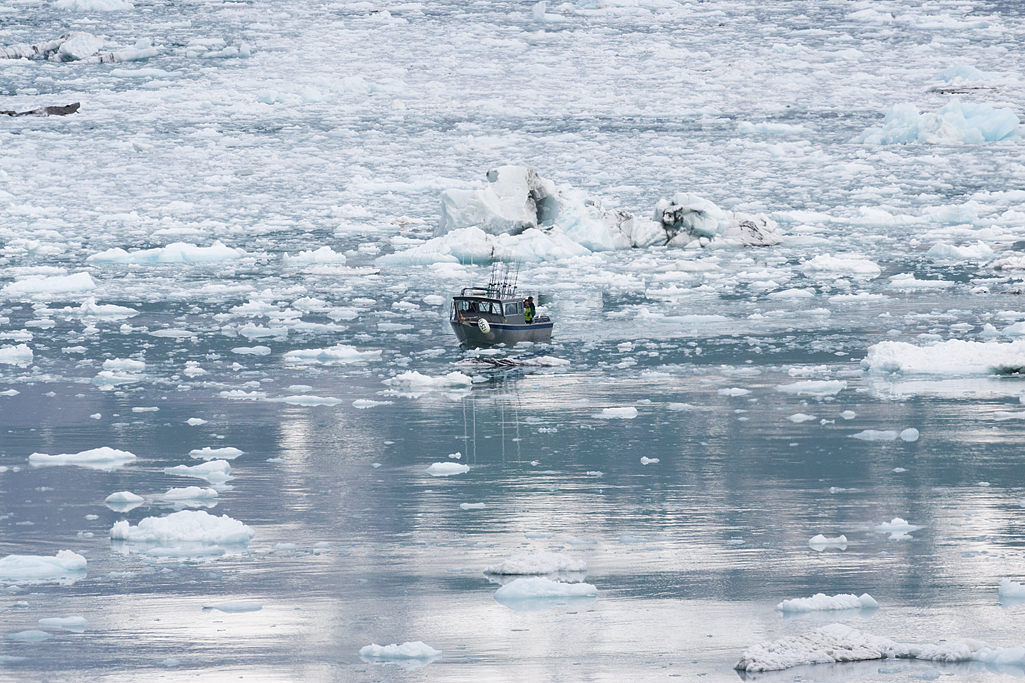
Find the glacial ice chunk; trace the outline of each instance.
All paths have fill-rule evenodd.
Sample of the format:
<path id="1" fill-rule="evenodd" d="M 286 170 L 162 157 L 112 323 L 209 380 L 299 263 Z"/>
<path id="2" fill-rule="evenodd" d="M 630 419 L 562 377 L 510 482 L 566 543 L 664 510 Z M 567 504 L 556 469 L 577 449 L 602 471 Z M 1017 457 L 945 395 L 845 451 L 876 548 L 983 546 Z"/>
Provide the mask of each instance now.
<path id="1" fill-rule="evenodd" d="M 18 365 L 23 366 L 27 365 L 33 361 L 34 354 L 31 348 L 26 344 L 19 344 L 15 346 L 10 346 L 0 347 L 0 363 L 11 365 Z"/>
<path id="2" fill-rule="evenodd" d="M 382 665 L 393 665 L 408 670 L 419 668 L 428 664 L 441 657 L 443 653 L 427 645 L 421 641 L 407 642 L 400 645 L 394 644 L 383 646 L 373 644 L 365 646 L 359 650 L 359 656 L 364 662 Z"/>
<path id="3" fill-rule="evenodd" d="M 469 466 L 453 462 L 438 462 L 431 465 L 426 470 L 431 476 L 440 477 L 450 476 L 467 472 L 470 470 Z"/>
<path id="4" fill-rule="evenodd" d="M 44 298 L 50 296 L 68 294 L 75 294 L 90 291 L 97 287 L 89 272 L 81 272 L 71 275 L 58 275 L 46 277 L 38 277 L 15 281 L 4 286 L 0 291 L 0 296 L 11 298 L 21 297 Z"/>
<path id="5" fill-rule="evenodd" d="M 594 585 L 583 583 L 566 583 L 552 580 L 542 576 L 535 577 L 519 578 L 504 585 L 495 592 L 494 599 L 504 605 L 516 611 L 534 611 L 547 609 L 564 604 L 590 603 L 597 597 L 598 591 Z"/>
<path id="6" fill-rule="evenodd" d="M 884 637 L 874 636 L 841 624 L 833 624 L 801 635 L 784 637 L 777 641 L 762 643 L 748 648 L 737 663 L 735 669 L 748 672 L 777 671 L 797 666 L 894 658 L 949 662 L 980 661 L 990 663 L 1019 664 L 1025 660 L 1025 647 L 1009 648 L 993 647 L 984 642 L 975 640 L 956 640 L 935 644 L 922 644 L 902 643 Z"/>
<path id="7" fill-rule="evenodd" d="M 283 360 L 293 363 L 315 363 L 328 365 L 361 363 L 381 359 L 382 350 L 375 350 L 361 351 L 350 345 L 339 344 L 328 348 L 290 351 L 284 355 Z"/>
<path id="8" fill-rule="evenodd" d="M 11 583 L 38 583 L 49 582 L 72 583 L 85 576 L 87 563 L 86 558 L 69 550 L 61 550 L 53 557 L 21 555 L 8 555 L 0 560 L 0 581 Z"/>
<path id="9" fill-rule="evenodd" d="M 861 367 L 873 375 L 896 374 L 906 376 L 917 375 L 959 377 L 975 375 L 999 375 L 1016 374 L 1025 369 L 1025 338 L 1008 343 L 988 343 L 953 339 L 926 346 L 918 346 L 904 342 L 884 341 L 870 346 L 866 356 L 861 362 Z"/>
<path id="10" fill-rule="evenodd" d="M 194 543 L 240 545 L 248 544 L 255 535 L 255 531 L 239 521 L 224 515 L 217 517 L 203 511 L 182 510 L 163 517 L 148 517 L 141 520 L 137 526 L 131 526 L 127 520 L 117 521 L 110 530 L 110 539 L 150 543 Z"/>
<path id="11" fill-rule="evenodd" d="M 898 433 L 894 430 L 873 430 L 864 430 L 850 436 L 853 438 L 865 441 L 879 441 L 890 442 L 895 441 L 898 437 Z"/>
<path id="12" fill-rule="evenodd" d="M 878 525 L 875 528 L 876 533 L 881 533 L 890 534 L 889 540 L 906 540 L 911 538 L 909 533 L 921 529 L 922 527 L 911 524 L 899 517 L 895 517 L 889 522 L 885 522 Z"/>
<path id="13" fill-rule="evenodd" d="M 200 247 L 193 244 L 177 242 L 164 247 L 128 252 L 120 248 L 114 248 L 88 256 L 86 262 L 91 263 L 139 264 L 174 263 L 217 263 L 241 258 L 245 255 L 244 251 L 228 247 L 216 240 L 211 247 Z"/>
<path id="14" fill-rule="evenodd" d="M 879 145 L 920 143 L 941 144 L 977 143 L 1020 139 L 1019 119 L 1011 109 L 994 107 L 983 103 L 962 103 L 959 99 L 954 99 L 935 112 L 920 113 L 914 104 L 906 103 L 894 105 L 886 115 L 882 127 L 871 127 L 853 139 L 853 143 Z"/>
<path id="15" fill-rule="evenodd" d="M 587 568 L 586 562 L 563 553 L 540 550 L 534 550 L 518 553 L 499 563 L 489 566 L 484 570 L 484 574 L 515 575 L 541 575 L 559 572 L 586 572 Z"/>
<path id="16" fill-rule="evenodd" d="M 851 594 L 839 594 L 832 597 L 819 593 L 811 597 L 785 600 L 776 606 L 776 610 L 787 613 L 800 613 L 816 611 L 834 611 L 854 609 L 875 609 L 879 607 L 878 602 L 866 593 L 859 596 Z"/>
<path id="17" fill-rule="evenodd" d="M 244 452 L 234 447 L 226 447 L 218 448 L 204 447 L 204 448 L 191 450 L 189 454 L 192 459 L 201 459 L 208 461 L 217 459 L 228 460 L 232 460 L 244 454 Z"/>
<path id="18" fill-rule="evenodd" d="M 821 552 L 828 548 L 836 548 L 840 550 L 846 550 L 847 546 L 847 540 L 845 535 L 841 535 L 837 537 L 826 537 L 822 534 L 818 534 L 809 540 L 809 547 L 818 552 Z"/>
<path id="19" fill-rule="evenodd" d="M 38 453 L 34 453 L 29 456 L 29 462 L 34 467 L 72 465 L 104 471 L 112 471 L 136 460 L 137 456 L 129 452 L 107 447 L 101 447 L 74 454 L 68 454 L 50 455 Z"/>
<path id="20" fill-rule="evenodd" d="M 78 633 L 84 632 L 88 625 L 87 619 L 81 616 L 70 616 L 68 617 L 51 617 L 38 619 L 38 623 L 41 628 L 55 629 Z"/>

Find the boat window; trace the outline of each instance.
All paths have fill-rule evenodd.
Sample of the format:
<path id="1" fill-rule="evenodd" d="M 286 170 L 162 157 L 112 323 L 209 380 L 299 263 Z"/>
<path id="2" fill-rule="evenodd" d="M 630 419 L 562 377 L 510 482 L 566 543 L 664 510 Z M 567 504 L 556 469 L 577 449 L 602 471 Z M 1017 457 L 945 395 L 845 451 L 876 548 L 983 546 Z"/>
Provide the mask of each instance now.
<path id="1" fill-rule="evenodd" d="M 460 311 L 469 311 L 473 310 L 472 302 L 465 300 L 459 300 L 458 303 L 458 307 Z"/>
<path id="2" fill-rule="evenodd" d="M 502 308 L 501 304 L 496 302 L 491 302 L 491 313 L 501 316 L 502 314 Z"/>
<path id="3" fill-rule="evenodd" d="M 517 314 L 519 312 L 518 309 L 519 304 L 515 303 L 509 303 L 505 305 L 505 315 L 508 316 Z"/>

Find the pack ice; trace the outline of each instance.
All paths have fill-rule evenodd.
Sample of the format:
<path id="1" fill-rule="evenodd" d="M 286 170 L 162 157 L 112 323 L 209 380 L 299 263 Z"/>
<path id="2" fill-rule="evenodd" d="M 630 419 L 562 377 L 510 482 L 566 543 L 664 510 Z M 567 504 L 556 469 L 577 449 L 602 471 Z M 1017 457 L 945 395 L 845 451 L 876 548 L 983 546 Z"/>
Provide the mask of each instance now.
<path id="1" fill-rule="evenodd" d="M 776 610 L 786 613 L 800 613 L 818 611 L 834 611 L 856 609 L 877 609 L 879 606 L 876 600 L 866 593 L 859 596 L 851 594 L 839 594 L 832 597 L 819 593 L 811 597 L 786 600 L 776 605 Z"/>
<path id="2" fill-rule="evenodd" d="M 73 454 L 66 454 L 50 455 L 38 453 L 34 453 L 29 456 L 29 462 L 35 467 L 72 465 L 105 471 L 112 471 L 136 460 L 136 456 L 129 452 L 107 447 L 102 447 Z"/>

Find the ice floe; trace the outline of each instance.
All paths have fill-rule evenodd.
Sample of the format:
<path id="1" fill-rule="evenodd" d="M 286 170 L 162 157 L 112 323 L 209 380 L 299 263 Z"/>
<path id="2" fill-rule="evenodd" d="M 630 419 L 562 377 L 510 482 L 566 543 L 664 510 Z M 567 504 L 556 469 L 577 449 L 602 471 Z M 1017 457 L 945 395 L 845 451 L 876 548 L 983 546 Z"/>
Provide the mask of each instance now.
<path id="1" fill-rule="evenodd" d="M 108 508 L 118 512 L 126 512 L 140 506 L 145 502 L 145 498 L 128 491 L 121 491 L 109 495 L 104 501 Z"/>
<path id="2" fill-rule="evenodd" d="M 173 243 L 164 247 L 128 252 L 120 248 L 114 248 L 88 256 L 86 261 L 90 263 L 135 264 L 182 263 L 220 263 L 224 261 L 241 259 L 246 252 L 228 247 L 218 241 L 208 248 L 186 243 Z"/>
<path id="3" fill-rule="evenodd" d="M 442 656 L 442 652 L 431 647 L 420 641 L 406 642 L 400 645 L 396 644 L 381 646 L 376 643 L 362 647 L 358 653 L 361 659 L 367 663 L 396 666 L 408 670 L 412 670 L 427 665 Z"/>
<path id="4" fill-rule="evenodd" d="M 202 506 L 209 507 L 213 507 L 217 505 L 218 493 L 215 489 L 192 486 L 179 488 L 172 488 L 159 496 L 159 500 L 165 503 L 170 503 L 177 506 L 196 507 Z"/>
<path id="5" fill-rule="evenodd" d="M 831 597 L 819 592 L 811 597 L 785 600 L 776 605 L 776 610 L 787 613 L 798 613 L 818 611 L 835 611 L 855 609 L 875 609 L 879 607 L 878 602 L 866 593 L 859 596 L 851 594 L 839 594 Z"/>
<path id="6" fill-rule="evenodd" d="M 67 617 L 55 617 L 39 618 L 38 625 L 44 629 L 54 629 L 78 633 L 82 633 L 87 629 L 88 623 L 87 618 L 80 616 L 71 616 Z"/>
<path id="7" fill-rule="evenodd" d="M 239 521 L 224 515 L 217 517 L 203 511 L 182 510 L 163 517 L 149 517 L 142 519 L 136 527 L 124 520 L 116 522 L 110 530 L 110 539 L 117 541 L 129 541 L 137 543 L 160 543 L 164 544 L 189 543 L 227 545 L 244 545 L 249 543 L 255 535 L 255 531 Z"/>
<path id="8" fill-rule="evenodd" d="M 86 558 L 69 550 L 60 550 L 54 557 L 21 555 L 8 555 L 0 560 L 0 581 L 11 583 L 42 583 L 55 582 L 63 584 L 73 583 L 85 576 L 87 564 Z"/>
<path id="9" fill-rule="evenodd" d="M 829 548 L 835 548 L 841 550 L 846 550 L 848 541 L 845 535 L 841 535 L 836 537 L 826 537 L 820 533 L 809 540 L 809 547 L 819 552 L 821 552 Z"/>
<path id="10" fill-rule="evenodd" d="M 510 575 L 542 575 L 560 572 L 586 572 L 587 568 L 586 562 L 563 553 L 539 550 L 518 553 L 496 564 L 489 566 L 483 571 L 487 574 Z"/>
<path id="11" fill-rule="evenodd" d="M 566 583 L 552 580 L 541 575 L 527 578 L 519 578 L 499 588 L 494 595 L 495 600 L 517 611 L 533 611 L 551 608 L 561 604 L 580 604 L 592 601 L 597 597 L 598 591 L 595 586 L 585 583 Z"/>
<path id="12" fill-rule="evenodd" d="M 71 275 L 58 275 L 47 277 L 36 277 L 12 282 L 0 289 L 0 296 L 5 296 L 9 298 L 38 298 L 58 297 L 62 295 L 77 294 L 90 291 L 96 288 L 96 283 L 88 272 L 81 272 Z"/>
<path id="13" fill-rule="evenodd" d="M 112 471 L 136 460 L 137 456 L 129 452 L 107 447 L 101 447 L 74 454 L 66 454 L 50 455 L 39 453 L 34 453 L 29 456 L 29 463 L 34 467 L 72 465 L 104 471 Z"/>
<path id="14" fill-rule="evenodd" d="M 33 361 L 34 354 L 31 348 L 26 344 L 19 344 L 16 346 L 10 346 L 0 347 L 0 363 L 11 365 L 16 365 L 25 366 Z"/>
<path id="15" fill-rule="evenodd" d="M 898 432 L 894 430 L 864 430 L 851 436 L 853 438 L 865 441 L 881 441 L 890 442 L 895 441 L 898 437 Z"/>
<path id="16" fill-rule="evenodd" d="M 174 467 L 164 468 L 163 473 L 168 474 L 200 478 L 209 482 L 215 489 L 224 490 L 226 482 L 232 478 L 230 474 L 232 468 L 226 460 L 214 460 L 193 466 L 179 465 Z"/>
<path id="17" fill-rule="evenodd" d="M 382 351 L 378 350 L 361 351 L 350 345 L 340 344 L 329 348 L 291 351 L 286 353 L 283 358 L 286 362 L 299 363 L 316 363 L 328 365 L 362 363 L 380 359 Z"/>
<path id="18" fill-rule="evenodd" d="M 251 601 L 227 601 L 219 603 L 207 603 L 203 605 L 203 610 L 215 610 L 226 613 L 240 613 L 253 612 L 262 610 L 262 603 Z"/>
<path id="19" fill-rule="evenodd" d="M 872 374 L 894 373 L 906 376 L 911 375 L 951 376 L 1015 374 L 1025 369 L 1025 338 L 1008 343 L 968 341 L 952 339 L 934 344 L 920 346 L 904 342 L 888 341 L 880 342 L 869 347 L 866 358 L 861 361 L 861 366 Z"/>
<path id="20" fill-rule="evenodd" d="M 453 462 L 436 462 L 427 468 L 427 473 L 435 477 L 444 477 L 464 473 L 469 471 L 469 466 Z"/>
<path id="21" fill-rule="evenodd" d="M 894 518 L 889 522 L 883 522 L 875 527 L 875 533 L 889 534 L 889 540 L 906 540 L 912 538 L 909 533 L 921 529 L 922 527 L 911 524 L 901 518 Z"/>
<path id="22" fill-rule="evenodd" d="M 835 395 L 847 388 L 847 382 L 843 380 L 807 380 L 785 385 L 777 385 L 776 390 L 783 393 L 821 397 Z"/>
<path id="23" fill-rule="evenodd" d="M 225 447 L 217 448 L 205 447 L 201 449 L 194 449 L 189 452 L 189 456 L 194 459 L 200 459 L 207 461 L 218 459 L 225 460 L 232 460 L 244 454 L 245 452 L 233 447 Z"/>
<path id="24" fill-rule="evenodd" d="M 747 649 L 735 666 L 737 670 L 749 672 L 782 670 L 802 665 L 860 661 L 893 658 L 953 662 L 977 661 L 995 664 L 1020 664 L 1025 662 L 1025 647 L 1007 648 L 993 647 L 982 641 L 964 639 L 935 644 L 921 644 L 903 643 L 866 633 L 842 624 L 833 624 L 801 635 L 785 637 L 776 641 L 758 644 Z"/>

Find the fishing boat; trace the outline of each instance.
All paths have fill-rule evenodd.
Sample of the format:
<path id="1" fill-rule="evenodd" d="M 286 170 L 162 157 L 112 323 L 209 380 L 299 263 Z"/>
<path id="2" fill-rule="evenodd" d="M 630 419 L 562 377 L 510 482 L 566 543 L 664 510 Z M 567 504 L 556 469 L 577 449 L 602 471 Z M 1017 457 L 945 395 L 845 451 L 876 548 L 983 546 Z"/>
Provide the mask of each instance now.
<path id="1" fill-rule="evenodd" d="M 465 287 L 454 297 L 449 320 L 460 343 L 470 346 L 514 345 L 520 342 L 537 342 L 550 343 L 554 324 L 548 315 L 535 316 L 529 323 L 526 317 L 525 299 L 517 293 L 516 276 L 511 283 L 508 264 L 503 268 L 496 265 L 492 270 L 488 285 Z"/>

